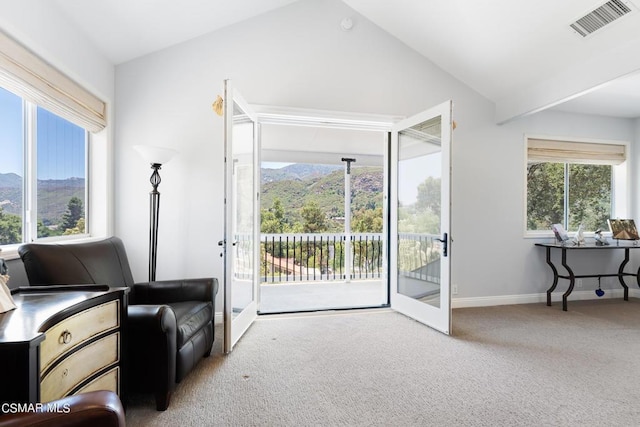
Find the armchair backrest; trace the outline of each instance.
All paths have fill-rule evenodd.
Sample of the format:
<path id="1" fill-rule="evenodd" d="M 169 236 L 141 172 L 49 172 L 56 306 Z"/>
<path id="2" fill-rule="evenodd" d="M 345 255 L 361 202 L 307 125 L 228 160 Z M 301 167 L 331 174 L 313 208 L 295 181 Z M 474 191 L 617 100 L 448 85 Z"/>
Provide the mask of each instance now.
<path id="1" fill-rule="evenodd" d="M 23 262 L 30 285 L 56 285 L 101 284 L 116 287 L 130 286 L 134 283 L 125 249 L 122 240 L 116 237 L 112 237 L 104 240 L 81 243 L 65 244 L 28 243 L 20 246 L 18 252 Z"/>

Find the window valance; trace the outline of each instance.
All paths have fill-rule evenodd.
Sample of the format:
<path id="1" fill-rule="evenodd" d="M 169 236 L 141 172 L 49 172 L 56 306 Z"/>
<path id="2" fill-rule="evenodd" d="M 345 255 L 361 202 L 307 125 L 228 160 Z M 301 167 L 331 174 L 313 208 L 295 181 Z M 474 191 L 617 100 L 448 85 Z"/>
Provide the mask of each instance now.
<path id="1" fill-rule="evenodd" d="M 0 86 L 92 132 L 98 132 L 106 127 L 106 103 L 79 85 L 64 74 L 46 62 L 22 45 L 4 33 L 0 31 Z"/>
<path id="2" fill-rule="evenodd" d="M 527 141 L 527 158 L 529 162 L 551 162 L 618 165 L 622 163 L 626 160 L 626 146 L 621 144 L 596 143 L 541 139 L 529 138 Z"/>

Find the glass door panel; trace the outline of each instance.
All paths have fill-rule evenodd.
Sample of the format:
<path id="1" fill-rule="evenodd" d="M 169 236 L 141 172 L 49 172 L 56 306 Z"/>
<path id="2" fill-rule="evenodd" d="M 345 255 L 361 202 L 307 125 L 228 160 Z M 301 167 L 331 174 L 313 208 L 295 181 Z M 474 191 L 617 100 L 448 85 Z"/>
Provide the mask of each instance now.
<path id="1" fill-rule="evenodd" d="M 392 133 L 391 238 L 392 246 L 391 300 L 391 307 L 445 333 L 450 333 L 450 290 L 449 277 L 450 263 L 449 244 L 451 103 L 447 102 L 423 113 L 405 120 L 397 125 Z"/>
<path id="2" fill-rule="evenodd" d="M 258 230 L 257 221 L 257 197 L 256 172 L 258 163 L 257 156 L 257 129 L 256 118 L 238 92 L 233 90 L 231 83 L 228 79 L 225 84 L 225 238 L 223 243 L 225 256 L 224 311 L 224 351 L 228 353 L 257 316 L 257 278 L 255 272 L 257 253 Z"/>

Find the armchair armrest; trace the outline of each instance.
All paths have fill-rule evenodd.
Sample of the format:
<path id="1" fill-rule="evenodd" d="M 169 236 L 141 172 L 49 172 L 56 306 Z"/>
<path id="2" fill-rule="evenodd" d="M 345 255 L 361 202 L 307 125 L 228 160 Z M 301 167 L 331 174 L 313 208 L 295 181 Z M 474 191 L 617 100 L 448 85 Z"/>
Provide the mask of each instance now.
<path id="1" fill-rule="evenodd" d="M 129 382 L 128 387 L 133 390 L 147 391 L 144 388 L 154 390 L 158 393 L 167 394 L 171 392 L 175 386 L 176 376 L 176 352 L 177 330 L 176 317 L 174 311 L 168 305 L 129 305 L 127 318 L 128 334 L 127 360 L 129 373 L 128 378 Z"/>
<path id="2" fill-rule="evenodd" d="M 110 391 L 95 391 L 67 397 L 51 402 L 43 404 L 33 412 L 20 412 L 4 414 L 0 418 L 0 426 L 5 427 L 35 425 L 43 427 L 65 427 L 90 425 L 96 427 L 125 426 L 125 417 L 123 407 L 117 395 Z"/>
<path id="3" fill-rule="evenodd" d="M 137 283 L 132 286 L 132 304 L 164 304 L 173 302 L 194 301 L 209 301 L 213 302 L 218 289 L 218 282 L 216 278 L 200 278 L 198 279 L 172 280 L 157 281 L 145 283 Z"/>

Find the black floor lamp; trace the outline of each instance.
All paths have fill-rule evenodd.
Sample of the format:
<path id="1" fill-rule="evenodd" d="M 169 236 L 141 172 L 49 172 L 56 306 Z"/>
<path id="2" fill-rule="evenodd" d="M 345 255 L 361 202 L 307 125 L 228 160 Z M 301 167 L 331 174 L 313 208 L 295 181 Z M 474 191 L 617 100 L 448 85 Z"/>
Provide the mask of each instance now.
<path id="1" fill-rule="evenodd" d="M 157 249 L 159 217 L 160 195 L 158 188 L 161 181 L 159 173 L 161 166 L 171 160 L 178 152 L 168 148 L 140 145 L 133 146 L 145 160 L 149 162 L 153 171 L 150 178 L 150 182 L 152 186 L 152 190 L 150 193 L 150 220 L 149 243 L 149 281 L 155 281 L 156 277 L 156 271 Z"/>

